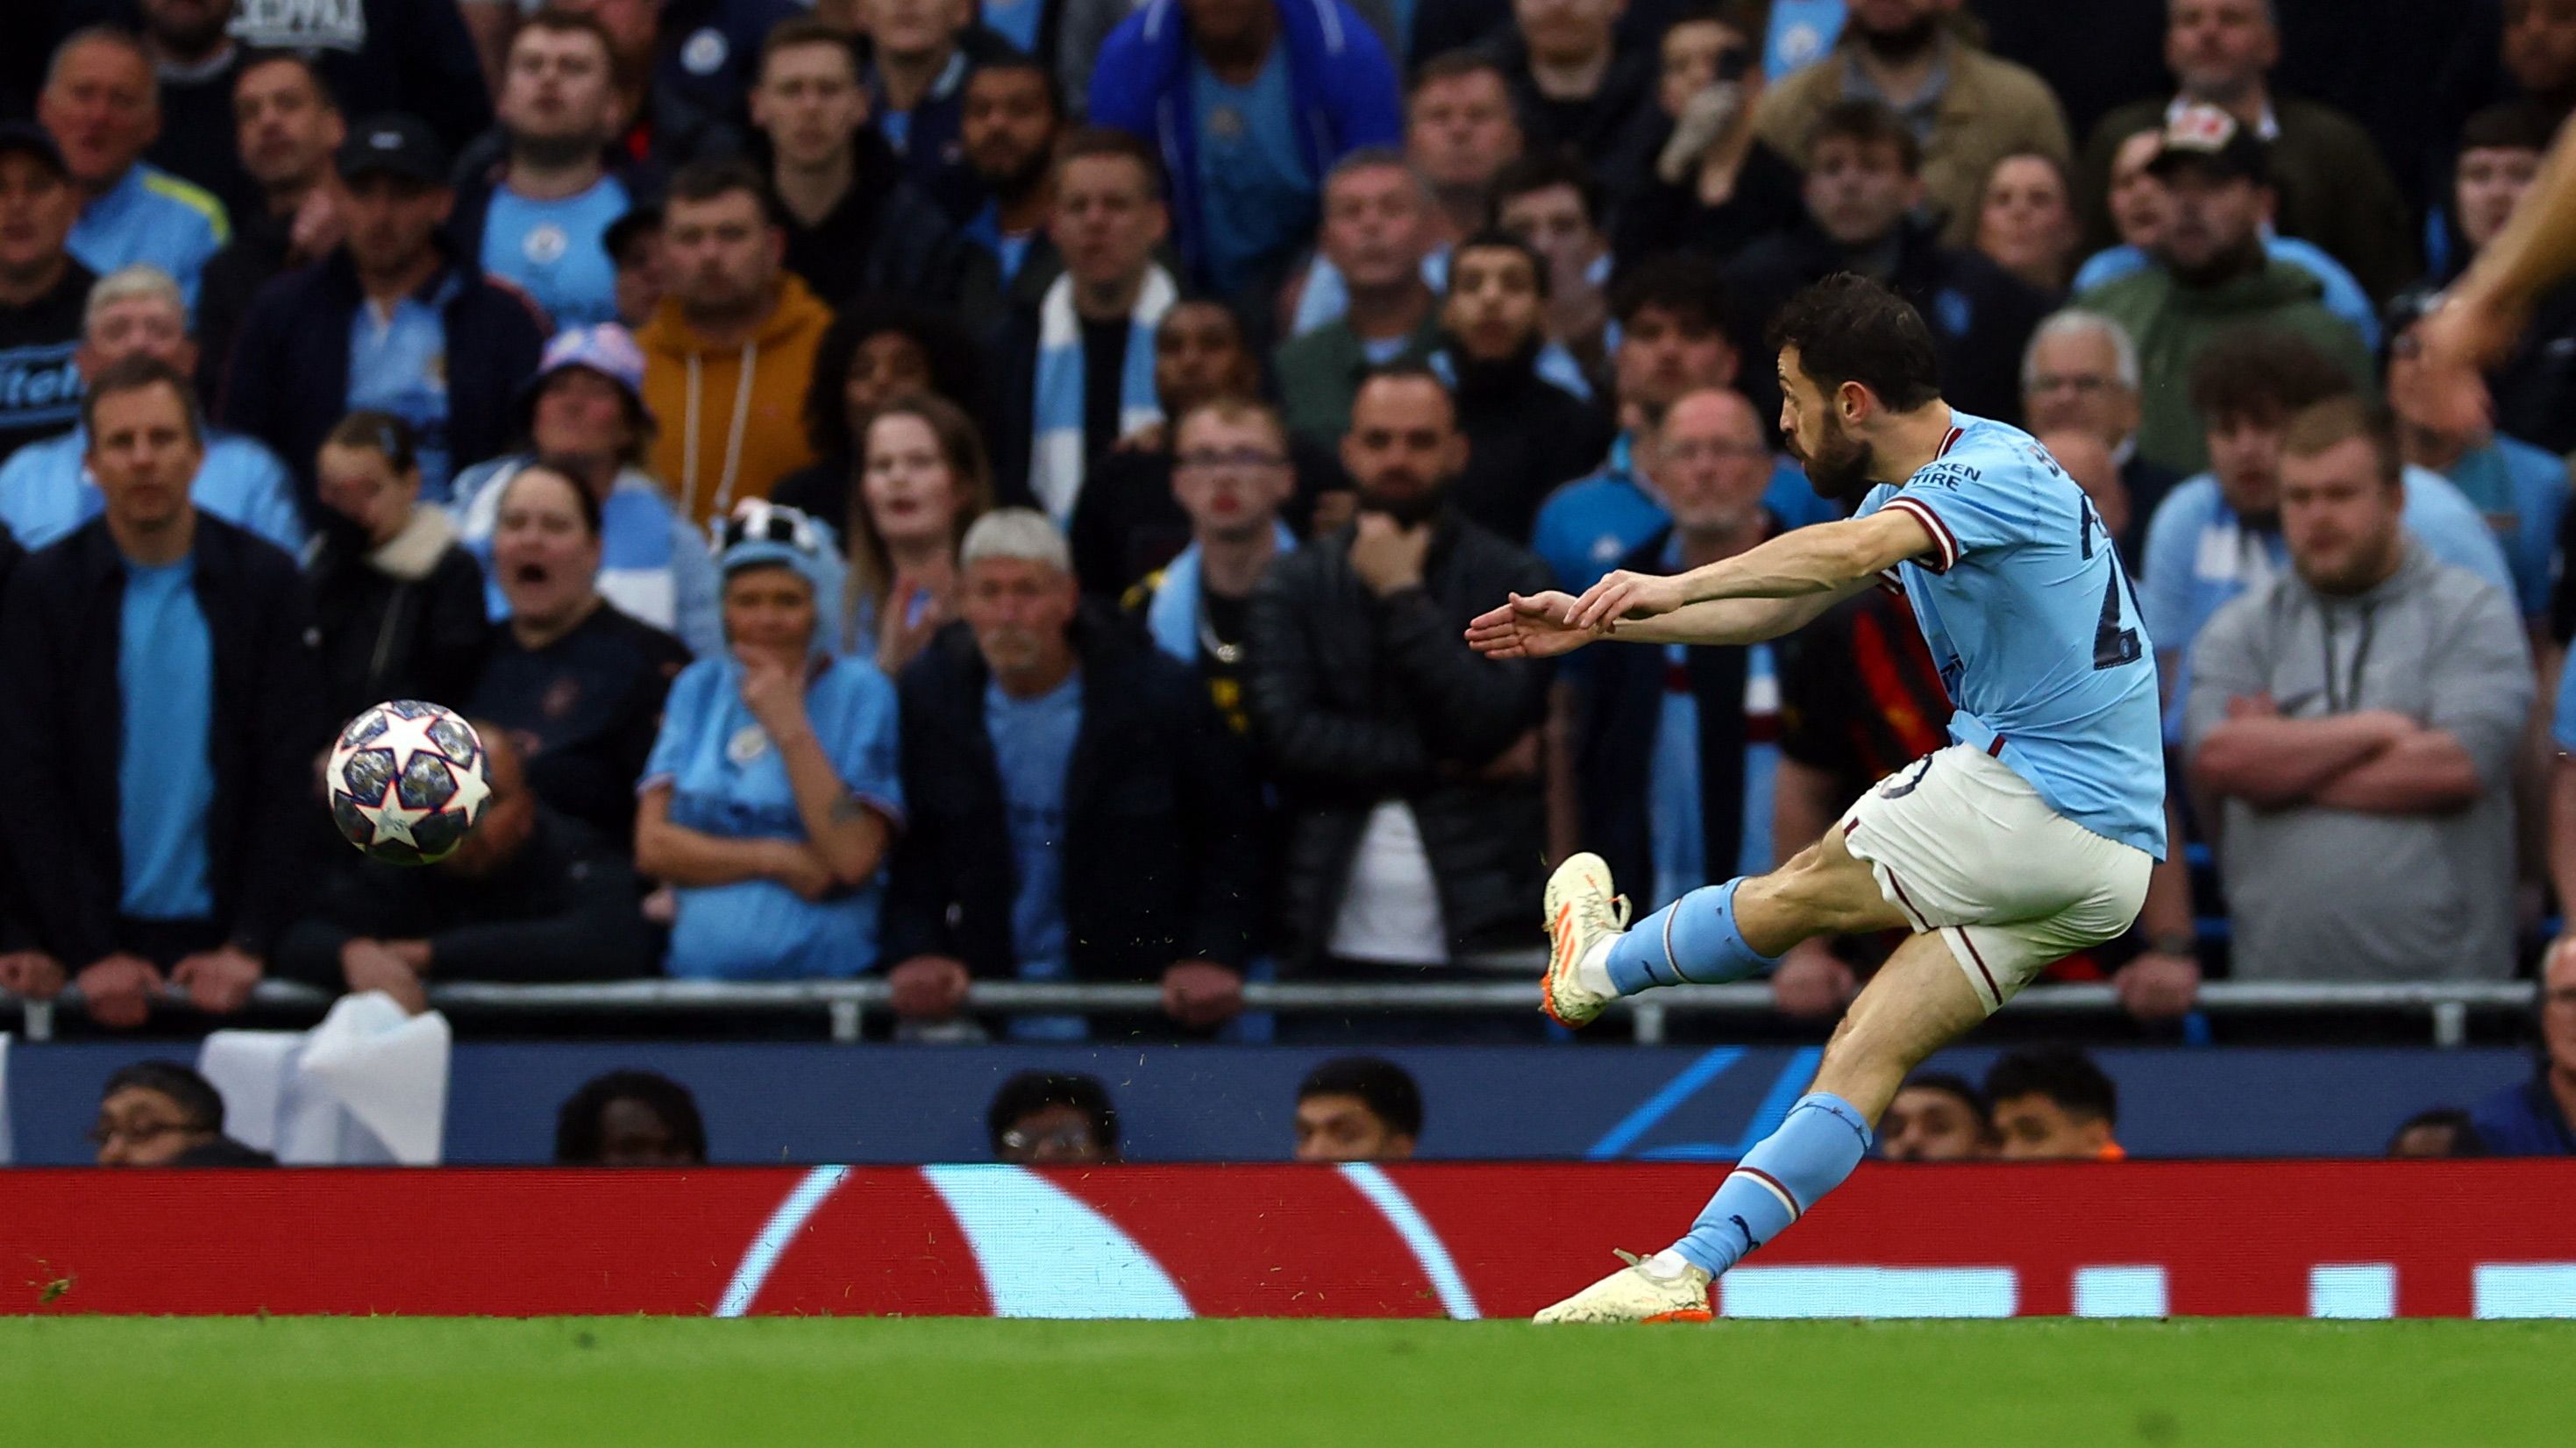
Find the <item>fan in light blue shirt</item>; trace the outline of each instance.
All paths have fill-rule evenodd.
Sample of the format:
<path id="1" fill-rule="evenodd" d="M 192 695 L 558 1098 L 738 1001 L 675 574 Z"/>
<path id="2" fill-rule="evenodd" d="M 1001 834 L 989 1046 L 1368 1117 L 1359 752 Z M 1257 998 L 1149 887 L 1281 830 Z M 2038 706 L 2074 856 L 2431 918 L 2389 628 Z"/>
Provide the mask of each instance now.
<path id="1" fill-rule="evenodd" d="M 638 865 L 675 878 L 677 904 L 666 967 L 674 977 L 730 980 L 848 978 L 875 964 L 884 895 L 883 846 L 905 816 L 898 762 L 898 704 L 892 683 L 867 662 L 833 657 L 824 620 L 841 573 L 829 529 L 792 510 L 754 503 L 725 524 L 724 573 L 729 653 L 700 659 L 678 675 L 665 705 L 662 728 L 644 772 L 637 836 Z M 833 862 L 873 830 L 877 860 L 861 880 L 807 899 L 764 857 L 735 850 L 713 869 L 693 872 L 680 861 L 728 846 L 790 842 Z M 780 651 L 794 652 L 804 685 L 791 727 L 756 712 L 745 697 L 749 671 L 776 667 Z M 806 610 L 802 636 L 786 630 L 760 584 L 785 577 L 800 585 Z M 828 826 L 815 821 L 814 774 L 800 797 L 796 771 L 813 769 L 818 748 L 834 794 Z M 859 831 L 847 841 L 825 831 Z"/>
<path id="2" fill-rule="evenodd" d="M 119 761 L 119 837 L 123 870 L 119 910 L 136 919 L 163 921 L 204 920 L 215 913 L 205 835 L 214 792 L 214 773 L 209 754 L 214 682 L 210 631 L 194 590 L 193 558 L 157 567 L 126 563 L 117 658 L 122 739 Z"/>
<path id="3" fill-rule="evenodd" d="M 481 261 L 484 271 L 519 285 L 540 305 L 559 329 L 617 320 L 614 262 L 605 248 L 605 231 L 633 207 L 627 187 L 614 176 L 604 176 L 582 192 L 566 198 L 541 201 L 523 198 L 503 184 L 491 196 L 483 231 Z"/>
<path id="4" fill-rule="evenodd" d="M 205 264 L 231 240 L 229 221 L 223 203 L 199 186 L 140 161 L 117 184 L 90 201 L 67 238 L 67 248 L 75 259 L 101 277 L 138 262 L 156 266 L 176 282 L 192 311 Z"/>
<path id="5" fill-rule="evenodd" d="M 371 301 L 360 304 L 352 316 L 345 409 L 386 411 L 406 422 L 413 430 L 423 482 L 423 497 L 447 498 L 455 464 L 449 442 L 449 397 L 444 310 L 464 284 L 462 274 L 451 270 L 429 296 L 407 295 L 386 310 Z"/>
<path id="6" fill-rule="evenodd" d="M 1069 977 L 1068 931 L 1063 903 L 1063 854 L 1066 824 L 1066 780 L 1082 718 L 1082 680 L 1078 671 L 1051 692 L 1026 699 L 1013 698 L 996 682 L 988 682 L 984 702 L 985 722 L 1000 776 L 1014 864 L 1013 942 L 1022 979 L 1059 980 Z M 1019 1016 L 1011 1022 L 1010 1035 L 1020 1040 L 1076 1040 L 1085 1036 L 1085 1023 L 1080 1016 Z"/>

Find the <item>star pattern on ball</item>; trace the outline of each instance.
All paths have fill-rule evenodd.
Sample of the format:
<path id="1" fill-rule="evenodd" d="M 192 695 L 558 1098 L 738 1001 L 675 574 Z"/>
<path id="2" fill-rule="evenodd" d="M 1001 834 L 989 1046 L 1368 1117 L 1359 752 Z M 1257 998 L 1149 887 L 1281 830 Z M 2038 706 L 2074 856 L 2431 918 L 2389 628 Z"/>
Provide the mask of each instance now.
<path id="1" fill-rule="evenodd" d="M 409 717 L 385 710 L 386 727 L 381 734 L 366 742 L 365 748 L 391 751 L 396 777 L 407 772 L 414 752 L 426 752 L 443 760 L 448 757 L 446 749 L 437 743 L 429 731 L 438 721 L 438 716 L 431 714 Z"/>
<path id="2" fill-rule="evenodd" d="M 451 758 L 443 760 L 456 784 L 447 806 L 470 822 L 478 819 L 481 811 L 491 792 L 487 779 L 480 771 L 463 766 Z"/>
<path id="3" fill-rule="evenodd" d="M 371 829 L 371 848 L 395 842 L 416 848 L 420 845 L 412 831 L 412 826 L 438 812 L 434 809 L 414 809 L 401 804 L 400 781 L 398 777 L 388 781 L 383 797 L 376 803 L 357 802 L 355 807 L 360 816 L 367 820 Z"/>

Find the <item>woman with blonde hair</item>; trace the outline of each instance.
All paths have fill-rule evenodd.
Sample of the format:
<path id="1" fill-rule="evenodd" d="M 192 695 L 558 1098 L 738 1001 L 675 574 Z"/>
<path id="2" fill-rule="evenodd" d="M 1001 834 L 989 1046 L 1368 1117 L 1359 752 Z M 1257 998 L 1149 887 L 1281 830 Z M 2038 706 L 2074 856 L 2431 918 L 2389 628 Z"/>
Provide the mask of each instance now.
<path id="1" fill-rule="evenodd" d="M 939 629 L 956 616 L 957 550 L 967 527 L 993 506 L 992 479 L 982 440 L 974 422 L 956 404 L 928 393 L 912 393 L 889 400 L 869 418 L 861 434 L 860 478 L 848 511 L 849 572 L 844 613 L 850 654 L 871 659 L 889 676 L 900 672 Z"/>

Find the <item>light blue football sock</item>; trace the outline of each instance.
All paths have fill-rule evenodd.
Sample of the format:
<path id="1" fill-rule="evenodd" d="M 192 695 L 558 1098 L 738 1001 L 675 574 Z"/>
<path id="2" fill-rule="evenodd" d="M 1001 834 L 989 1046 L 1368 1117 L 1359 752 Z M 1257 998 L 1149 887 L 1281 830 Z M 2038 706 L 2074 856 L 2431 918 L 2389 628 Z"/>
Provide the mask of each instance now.
<path id="1" fill-rule="evenodd" d="M 1722 1274 L 1753 1249 L 1772 1239 L 1847 1177 L 1869 1149 L 1873 1137 L 1859 1110 L 1835 1095 L 1815 1091 L 1796 1102 L 1777 1129 L 1742 1158 L 1673 1252 L 1713 1274 Z"/>
<path id="2" fill-rule="evenodd" d="M 1744 880 L 1740 877 L 1721 884 L 1699 888 L 1637 924 L 1612 944 L 1606 963 L 1608 975 L 1621 995 L 1633 995 L 1653 987 L 1686 983 L 1721 984 L 1768 972 L 1779 962 L 1754 952 L 1737 928 L 1733 904 L 1735 893 Z"/>

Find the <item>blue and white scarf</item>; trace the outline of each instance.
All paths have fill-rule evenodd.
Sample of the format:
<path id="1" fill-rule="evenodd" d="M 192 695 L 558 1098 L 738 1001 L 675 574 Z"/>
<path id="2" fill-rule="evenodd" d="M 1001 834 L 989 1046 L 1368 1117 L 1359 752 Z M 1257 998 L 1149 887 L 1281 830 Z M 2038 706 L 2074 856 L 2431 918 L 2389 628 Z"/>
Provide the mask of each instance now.
<path id="1" fill-rule="evenodd" d="M 1201 547 L 1194 541 L 1162 570 L 1155 594 L 1147 606 L 1145 622 L 1148 634 L 1159 651 L 1180 662 L 1195 667 L 1200 659 L 1199 629 L 1201 605 Z M 1294 534 L 1285 524 L 1273 521 L 1274 545 L 1280 556 L 1294 551 L 1298 543 Z"/>
<path id="2" fill-rule="evenodd" d="M 1041 303 L 1029 479 L 1032 495 L 1059 527 L 1068 526 L 1084 481 L 1085 366 L 1080 323 L 1073 304 L 1073 279 L 1067 274 L 1051 284 Z M 1158 264 L 1149 268 L 1131 313 L 1129 337 L 1122 368 L 1119 426 L 1121 436 L 1164 419 L 1154 380 L 1154 333 L 1179 294 L 1174 281 Z"/>

